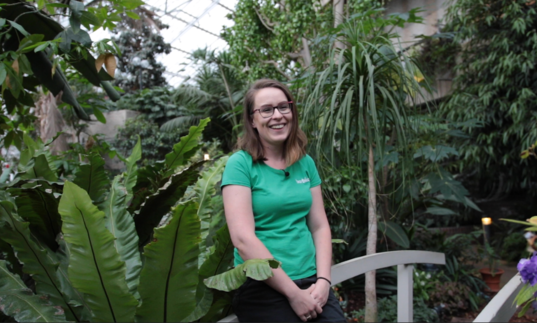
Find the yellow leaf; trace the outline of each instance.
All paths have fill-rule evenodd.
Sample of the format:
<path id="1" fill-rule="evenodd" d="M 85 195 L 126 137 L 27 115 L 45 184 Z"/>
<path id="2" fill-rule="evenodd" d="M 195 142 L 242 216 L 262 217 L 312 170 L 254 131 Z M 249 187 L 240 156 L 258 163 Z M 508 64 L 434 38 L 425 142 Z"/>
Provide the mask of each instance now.
<path id="1" fill-rule="evenodd" d="M 95 64 L 95 66 L 98 73 L 101 69 L 103 64 L 104 64 L 105 58 L 107 54 L 102 54 L 96 59 Z"/>
<path id="2" fill-rule="evenodd" d="M 106 69 L 106 70 L 110 76 L 114 77 L 117 65 L 116 59 L 114 55 L 112 54 L 106 54 L 104 61 L 104 62 Z"/>
<path id="3" fill-rule="evenodd" d="M 17 74 L 19 74 L 20 69 L 19 68 L 19 63 L 17 58 L 12 64 L 12 68 L 14 69 Z"/>
<path id="4" fill-rule="evenodd" d="M 529 223 L 533 224 L 537 224 L 537 216 L 534 216 L 529 219 L 528 220 Z"/>

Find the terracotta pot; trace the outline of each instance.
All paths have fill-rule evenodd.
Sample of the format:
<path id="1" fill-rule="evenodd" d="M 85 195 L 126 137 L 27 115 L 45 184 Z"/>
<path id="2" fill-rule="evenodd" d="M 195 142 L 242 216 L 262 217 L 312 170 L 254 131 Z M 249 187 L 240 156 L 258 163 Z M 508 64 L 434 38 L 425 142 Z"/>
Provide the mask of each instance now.
<path id="1" fill-rule="evenodd" d="M 504 272 L 505 271 L 501 269 L 497 269 L 494 275 L 492 275 L 489 268 L 483 268 L 478 271 L 481 273 L 482 277 L 483 280 L 492 292 L 498 292 L 500 289 L 500 280 L 501 276 Z"/>

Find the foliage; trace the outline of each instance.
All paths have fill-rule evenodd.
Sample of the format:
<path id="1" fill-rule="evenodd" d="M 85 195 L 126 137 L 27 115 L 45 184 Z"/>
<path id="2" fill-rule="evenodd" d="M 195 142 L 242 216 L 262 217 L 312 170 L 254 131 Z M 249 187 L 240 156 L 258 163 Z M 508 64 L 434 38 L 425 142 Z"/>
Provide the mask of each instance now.
<path id="1" fill-rule="evenodd" d="M 29 107 L 34 106 L 33 95 L 36 91 L 36 87 L 42 85 L 56 96 L 61 95 L 62 101 L 72 106 L 79 119 L 89 120 L 88 112 L 80 105 L 75 94 L 69 85 L 63 70 L 72 67 L 94 86 L 102 86 L 105 92 L 114 100 L 120 96 L 109 83 L 113 74 L 112 68 L 106 71 L 96 64 L 92 51 L 100 52 L 116 53 L 115 48 L 105 40 L 95 44 L 96 48 L 91 48 L 92 42 L 86 29 L 113 28 L 115 18 L 119 12 L 127 12 L 140 5 L 142 1 L 118 0 L 107 1 L 106 8 L 100 0 L 95 7 L 87 8 L 80 1 L 70 1 L 69 5 L 39 0 L 36 4 L 15 0 L 5 0 L 0 11 L 0 40 L 3 50 L 0 56 L 0 82 L 2 86 L 3 115 L 0 119 L 0 135 L 3 135 L 3 146 L 7 148 L 13 144 L 20 150 L 22 146 L 22 134 L 32 127 L 33 117 Z M 69 27 L 65 28 L 53 19 L 51 15 L 57 15 L 56 11 L 68 12 L 69 20 Z M 95 116 L 101 115 L 97 106 L 92 106 Z"/>
<path id="2" fill-rule="evenodd" d="M 436 282 L 440 281 L 444 273 L 438 272 L 440 273 L 422 271 L 418 269 L 414 269 L 413 286 L 414 293 L 414 297 L 420 298 L 426 301 L 428 301 L 430 297 L 430 293 L 435 289 Z"/>
<path id="3" fill-rule="evenodd" d="M 475 172 L 475 178 L 480 182 L 480 191 L 489 193 L 489 197 L 496 198 L 509 191 L 524 188 L 533 189 L 531 184 L 536 175 L 534 167 L 523 167 L 527 162 L 518 159 L 518 147 L 527 146 L 536 141 L 537 135 L 533 121 L 534 110 L 536 103 L 535 61 L 537 54 L 535 27 L 537 20 L 536 3 L 522 0 L 487 0 L 479 2 L 468 0 L 454 0 L 447 11 L 445 31 L 454 32 L 454 42 L 461 48 L 456 54 L 458 64 L 454 67 L 453 92 L 441 106 L 441 113 L 454 122 L 464 122 L 475 119 L 484 126 L 479 128 L 469 125 L 463 129 L 468 137 L 454 140 L 462 156 L 458 164 L 460 170 L 469 173 Z"/>
<path id="4" fill-rule="evenodd" d="M 468 286 L 460 282 L 450 281 L 444 282 L 436 282 L 432 291 L 429 296 L 429 303 L 436 308 L 441 308 L 440 317 L 443 322 L 446 316 L 454 316 L 462 311 L 463 312 L 470 309 L 470 305 L 469 300 L 471 296 L 471 291 Z"/>
<path id="5" fill-rule="evenodd" d="M 378 318 L 378 322 L 397 322 L 397 296 L 389 296 L 378 300 L 378 309 L 379 313 Z M 414 297 L 413 305 L 414 317 L 414 322 L 439 322 L 438 316 L 435 310 L 428 307 L 423 298 L 418 297 Z M 364 322 L 365 310 L 361 308 L 361 310 L 352 312 L 351 314 L 353 321 Z"/>
<path id="6" fill-rule="evenodd" d="M 470 246 L 477 241 L 478 237 L 483 233 L 479 230 L 469 234 L 457 234 L 447 238 L 445 233 L 425 229 L 420 229 L 412 240 L 411 249 L 418 250 L 436 251 L 445 254 L 446 264 L 443 270 L 443 280 L 462 284 L 468 287 L 469 292 L 466 300 L 473 309 L 477 309 L 479 299 L 478 295 L 485 286 L 484 282 L 477 276 L 475 265 L 477 262 L 481 261 L 481 257 L 478 251 L 471 248 L 461 248 L 461 246 Z"/>
<path id="7" fill-rule="evenodd" d="M 261 78 L 268 78 L 289 80 L 292 76 L 296 76 L 306 64 L 300 50 L 305 50 L 303 41 L 308 45 L 308 40 L 314 38 L 320 30 L 330 28 L 333 24 L 330 6 L 316 10 L 316 4 L 311 1 L 281 1 L 273 0 L 269 1 L 247 0 L 238 2 L 232 17 L 234 22 L 233 26 L 224 28 L 222 35 L 228 44 L 233 66 L 247 73 L 247 77 L 251 81 Z"/>
<path id="8" fill-rule="evenodd" d="M 199 147 L 198 142 L 202 132 L 209 120 L 202 120 L 199 126 L 193 127 L 173 148 L 163 161 L 154 165 L 138 169 L 136 163 L 142 157 L 140 141 L 135 147 L 130 157 L 125 160 L 128 169 L 110 181 L 104 169 L 102 158 L 94 153 L 83 156 L 88 161 L 77 169 L 73 182 L 58 180 L 57 157 L 50 154 L 42 141 L 35 142 L 25 135 L 26 150 L 22 152 L 17 177 L 0 189 L 0 249 L 6 260 L 0 261 L 1 311 L 21 321 L 214 321 L 227 314 L 230 304 L 230 294 L 211 291 L 204 283 L 205 279 L 223 273 L 231 264 L 233 248 L 227 227 L 216 218 L 223 218 L 221 199 L 214 197 L 218 192 L 214 187 L 219 182 L 227 158 L 223 158 L 200 174 L 201 163 L 191 163 L 190 159 Z M 260 280 L 267 278 L 268 261 L 262 261 L 256 270 L 244 265 L 251 277 Z M 20 277 L 20 272 L 31 275 L 35 289 L 30 290 Z"/>
<path id="9" fill-rule="evenodd" d="M 121 15 L 116 27 L 113 32 L 119 36 L 112 38 L 119 48 L 122 54 L 118 61 L 118 68 L 120 72 L 116 79 L 115 84 L 122 88 L 128 93 L 138 90 L 164 86 L 167 84 L 164 76 L 165 68 L 161 63 L 157 62 L 156 57 L 160 54 L 169 54 L 171 51 L 171 45 L 165 42 L 163 37 L 159 34 L 160 30 L 170 27 L 161 22 L 155 13 L 143 7 L 140 7 L 135 10 Z"/>
<path id="10" fill-rule="evenodd" d="M 142 139 L 142 147 L 143 155 L 142 164 L 149 165 L 163 159 L 168 151 L 181 136 L 184 133 L 178 129 L 168 132 L 164 132 L 160 131 L 158 125 L 152 122 L 144 115 L 141 115 L 137 117 L 126 121 L 125 126 L 119 129 L 116 139 L 112 144 L 116 149 L 125 154 L 131 151 L 135 145 L 139 135 Z"/>
<path id="11" fill-rule="evenodd" d="M 510 262 L 518 262 L 522 258 L 526 258 L 528 255 L 528 251 L 526 250 L 528 243 L 526 239 L 522 233 L 516 231 L 511 233 L 504 239 L 501 247 L 500 252 L 501 259 Z"/>

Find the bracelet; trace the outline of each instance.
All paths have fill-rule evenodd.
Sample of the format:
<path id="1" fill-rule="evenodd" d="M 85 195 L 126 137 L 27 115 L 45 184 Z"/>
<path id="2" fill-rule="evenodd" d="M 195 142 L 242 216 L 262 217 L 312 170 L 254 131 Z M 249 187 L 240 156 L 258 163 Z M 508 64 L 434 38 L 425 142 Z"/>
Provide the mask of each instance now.
<path id="1" fill-rule="evenodd" d="M 332 285 L 331 281 L 328 279 L 324 277 L 317 277 L 317 280 L 321 279 L 326 281 L 331 285 Z"/>

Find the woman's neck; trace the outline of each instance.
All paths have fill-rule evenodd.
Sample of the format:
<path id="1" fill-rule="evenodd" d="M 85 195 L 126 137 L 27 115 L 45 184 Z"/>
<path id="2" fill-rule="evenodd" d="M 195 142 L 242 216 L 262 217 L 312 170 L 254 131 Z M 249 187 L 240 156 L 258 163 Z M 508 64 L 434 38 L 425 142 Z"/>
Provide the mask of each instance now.
<path id="1" fill-rule="evenodd" d="M 281 146 L 263 145 L 264 151 L 264 155 L 265 159 L 275 163 L 283 162 L 285 161 L 284 156 L 284 149 L 283 145 Z"/>

